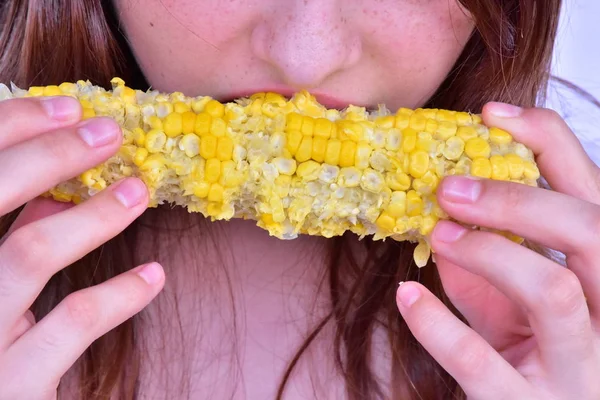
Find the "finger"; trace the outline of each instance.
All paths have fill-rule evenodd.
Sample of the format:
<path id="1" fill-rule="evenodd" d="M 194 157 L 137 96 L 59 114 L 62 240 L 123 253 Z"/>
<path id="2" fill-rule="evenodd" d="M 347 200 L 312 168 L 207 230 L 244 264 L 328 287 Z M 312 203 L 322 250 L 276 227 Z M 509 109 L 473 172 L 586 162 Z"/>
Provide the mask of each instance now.
<path id="1" fill-rule="evenodd" d="M 440 221 L 432 233 L 431 245 L 434 250 L 449 261 L 483 277 L 513 301 L 524 308 L 529 318 L 530 325 L 539 345 L 541 356 L 549 367 L 551 373 L 559 379 L 576 381 L 577 375 L 583 373 L 589 365 L 594 346 L 594 335 L 583 291 L 577 277 L 569 270 L 530 250 L 494 233 L 468 230 L 458 224 L 448 221 Z M 566 364 L 571 366 L 568 372 L 561 372 Z"/>
<path id="2" fill-rule="evenodd" d="M 400 285 L 397 292 L 397 305 L 409 328 L 415 337 L 423 346 L 460 385 L 470 398 L 501 399 L 523 396 L 528 393 L 529 387 L 525 379 L 484 340 L 475 332 L 459 320 L 430 292 L 423 286 L 415 282 L 405 282 Z"/>
<path id="3" fill-rule="evenodd" d="M 3 352 L 9 346 L 35 325 L 35 318 L 33 314 L 29 309 L 27 312 L 17 320 L 9 334 L 6 342 L 7 346 L 0 348 Z"/>
<path id="4" fill-rule="evenodd" d="M 0 329 L 13 323 L 15 318 L 25 312 L 30 306 L 50 277 L 65 266 L 69 265 L 118 234 L 146 209 L 149 193 L 141 180 L 134 178 L 128 178 L 108 188 L 84 202 L 72 208 L 24 226 L 14 231 L 0 248 L 0 302 L 3 306 L 0 315 Z"/>
<path id="5" fill-rule="evenodd" d="M 83 122 L 73 129 L 68 128 L 42 135 L 0 151 L 0 171 L 6 171 L 0 175 L 0 187 L 7 189 L 0 192 L 0 215 L 8 213 L 23 204 L 60 183 L 69 179 L 84 171 L 101 163 L 107 159 L 117 151 L 122 141 L 122 135 L 119 127 L 114 120 L 107 118 L 94 118 Z"/>
<path id="6" fill-rule="evenodd" d="M 501 128 L 511 133 L 516 140 L 531 148 L 534 153 L 541 172 L 553 189 L 591 202 L 600 203 L 600 170 L 589 157 L 583 147 L 564 120 L 555 111 L 541 108 L 521 109 L 504 103 L 488 103 L 483 107 L 482 116 L 484 123 Z"/>
<path id="7" fill-rule="evenodd" d="M 532 335 L 528 320 L 522 309 L 482 277 L 466 270 L 451 262 L 443 256 L 436 254 L 436 264 L 445 292 L 453 304 L 466 319 L 471 327 L 496 350 L 503 349 L 524 338 Z"/>
<path id="8" fill-rule="evenodd" d="M 22 98 L 0 101 L 0 113 L 3 117 L 2 127 L 0 129 L 0 150 L 17 143 L 25 141 L 33 137 L 46 132 L 71 125 L 80 120 L 82 112 L 80 103 L 74 98 L 67 96 L 58 96 L 54 97 L 32 98 Z"/>
<path id="9" fill-rule="evenodd" d="M 563 252 L 568 256 L 569 267 L 579 278 L 591 304 L 600 304 L 600 254 L 597 250 L 600 232 L 600 207 L 596 205 L 562 193 L 532 187 L 516 183 L 474 179 L 462 177 L 448 177 L 442 181 L 438 190 L 438 202 L 441 208 L 454 218 L 462 222 L 511 232 L 547 247 Z"/>
<path id="10" fill-rule="evenodd" d="M 40 391 L 58 384 L 60 379 L 93 341 L 141 311 L 160 291 L 164 284 L 164 272 L 158 263 L 150 263 L 127 272 L 98 285 L 74 293 L 65 298 L 58 306 L 13 344 L 5 353 L 3 361 L 9 364 L 16 376 L 27 376 L 32 384 L 37 387 L 33 390 Z"/>
<path id="11" fill-rule="evenodd" d="M 2 244 L 6 237 L 19 228 L 30 223 L 55 214 L 68 209 L 74 206 L 74 203 L 61 202 L 45 197 L 37 197 L 27 203 L 23 209 L 19 214 L 2 239 L 0 239 L 0 245 Z"/>

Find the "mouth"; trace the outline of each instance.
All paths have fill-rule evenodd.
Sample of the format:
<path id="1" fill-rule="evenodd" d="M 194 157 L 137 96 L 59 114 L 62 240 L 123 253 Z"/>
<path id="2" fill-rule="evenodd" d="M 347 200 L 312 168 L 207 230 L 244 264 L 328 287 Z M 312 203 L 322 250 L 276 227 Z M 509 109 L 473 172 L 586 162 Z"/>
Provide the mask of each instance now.
<path id="1" fill-rule="evenodd" d="M 285 87 L 262 87 L 256 88 L 247 89 L 227 94 L 223 96 L 216 97 L 216 99 L 223 103 L 234 102 L 237 100 L 243 99 L 259 93 L 276 93 L 282 96 L 288 100 L 290 100 L 302 92 L 307 93 L 314 97 L 318 103 L 328 109 L 335 109 L 341 111 L 351 106 L 362 107 L 366 108 L 369 111 L 376 110 L 379 105 L 374 105 L 366 104 L 357 100 L 343 99 L 334 95 L 321 91 L 303 90 L 295 90 Z"/>

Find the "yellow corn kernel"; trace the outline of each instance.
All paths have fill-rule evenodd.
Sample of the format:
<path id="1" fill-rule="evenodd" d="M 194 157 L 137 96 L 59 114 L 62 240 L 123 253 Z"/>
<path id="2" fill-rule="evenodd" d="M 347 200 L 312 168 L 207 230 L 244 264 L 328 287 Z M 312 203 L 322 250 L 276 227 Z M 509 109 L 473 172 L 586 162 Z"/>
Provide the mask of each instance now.
<path id="1" fill-rule="evenodd" d="M 301 141 L 300 145 L 295 155 L 296 160 L 301 163 L 307 161 L 311 159 L 312 153 L 313 142 L 313 138 L 308 136 L 304 136 Z"/>
<path id="2" fill-rule="evenodd" d="M 325 118 L 319 118 L 315 120 L 314 127 L 314 136 L 327 139 L 331 137 L 332 129 L 334 124 L 329 120 Z"/>
<path id="3" fill-rule="evenodd" d="M 475 158 L 472 163 L 471 168 L 471 175 L 476 177 L 487 178 L 487 179 L 491 178 L 492 172 L 492 167 L 489 159 L 485 158 Z"/>
<path id="4" fill-rule="evenodd" d="M 215 136 L 220 137 L 224 136 L 226 134 L 227 130 L 227 124 L 223 119 L 216 117 L 215 116 L 212 120 L 211 124 L 210 133 Z"/>
<path id="5" fill-rule="evenodd" d="M 536 180 L 540 178 L 540 173 L 538 167 L 533 163 L 534 162 L 528 161 L 524 163 L 524 174 L 525 178 L 532 180 Z"/>
<path id="6" fill-rule="evenodd" d="M 207 160 L 215 157 L 217 148 L 217 137 L 210 135 L 206 135 L 201 138 L 200 147 L 200 156 Z"/>
<path id="7" fill-rule="evenodd" d="M 356 148 L 354 166 L 360 169 L 365 169 L 369 167 L 369 162 L 371 153 L 373 149 L 368 142 L 359 142 Z"/>
<path id="8" fill-rule="evenodd" d="M 447 140 L 452 137 L 457 133 L 458 128 L 456 124 L 457 123 L 455 123 L 451 121 L 441 121 L 438 126 L 437 133 L 436 137 L 437 137 L 442 140 Z"/>
<path id="9" fill-rule="evenodd" d="M 407 193 L 404 191 L 393 191 L 391 197 L 390 202 L 386 210 L 387 210 L 388 214 L 395 218 L 402 217 L 406 215 L 406 205 Z"/>
<path id="10" fill-rule="evenodd" d="M 498 180 L 505 180 L 509 179 L 510 174 L 509 173 L 509 168 L 508 163 L 503 156 L 498 155 L 490 156 L 490 161 L 492 169 L 491 178 Z"/>
<path id="11" fill-rule="evenodd" d="M 340 156 L 342 144 L 341 140 L 335 139 L 330 139 L 327 144 L 326 152 L 324 158 L 324 162 L 331 165 L 338 165 L 339 163 Z"/>
<path id="12" fill-rule="evenodd" d="M 312 150 L 312 159 L 318 162 L 323 162 L 325 157 L 327 146 L 327 144 L 328 140 L 324 138 L 320 137 L 314 137 L 313 139 Z"/>
<path id="13" fill-rule="evenodd" d="M 302 141 L 303 137 L 302 133 L 299 131 L 292 131 L 287 133 L 286 149 L 289 151 L 292 156 L 295 156 L 299 148 Z"/>
<path id="14" fill-rule="evenodd" d="M 458 112 L 456 115 L 456 121 L 457 125 L 462 126 L 469 125 L 472 123 L 472 119 L 470 114 L 466 112 Z"/>
<path id="15" fill-rule="evenodd" d="M 362 138 L 363 130 L 359 123 L 348 120 L 338 120 L 337 122 L 338 130 L 338 134 L 341 139 L 348 139 L 354 141 L 358 141 Z"/>
<path id="16" fill-rule="evenodd" d="M 145 139 L 145 146 L 147 150 L 151 153 L 157 153 L 161 151 L 166 143 L 167 139 L 166 134 L 162 131 L 152 129 L 148 132 Z"/>
<path id="17" fill-rule="evenodd" d="M 430 133 L 424 132 L 426 133 L 419 133 L 417 137 L 416 149 L 419 150 L 424 151 L 428 153 L 435 152 L 439 141 L 434 140 Z"/>
<path id="18" fill-rule="evenodd" d="M 209 193 L 210 189 L 212 185 L 206 182 L 196 182 L 193 192 L 194 196 L 195 196 L 202 199 L 207 197 Z"/>
<path id="19" fill-rule="evenodd" d="M 301 130 L 302 134 L 306 136 L 313 136 L 315 122 L 313 118 L 306 116 L 304 116 L 302 121 L 302 125 Z"/>
<path id="20" fill-rule="evenodd" d="M 194 131 L 197 135 L 202 136 L 210 133 L 210 129 L 212 124 L 212 116 L 206 112 L 202 112 L 197 115 L 195 120 Z"/>
<path id="21" fill-rule="evenodd" d="M 60 88 L 56 85 L 50 85 L 43 88 L 43 95 L 46 96 L 59 96 L 63 94 Z"/>
<path id="22" fill-rule="evenodd" d="M 224 161 L 231 160 L 233 155 L 233 149 L 234 145 L 233 140 L 229 137 L 225 137 L 218 138 L 216 153 L 216 156 L 219 160 Z"/>
<path id="23" fill-rule="evenodd" d="M 31 86 L 28 91 L 29 95 L 33 97 L 42 96 L 44 95 L 44 87 L 38 86 Z"/>
<path id="24" fill-rule="evenodd" d="M 375 222 L 378 227 L 387 231 L 392 231 L 394 228 L 396 224 L 396 219 L 393 217 L 388 213 L 384 211 L 380 215 Z"/>
<path id="25" fill-rule="evenodd" d="M 208 200 L 212 202 L 222 202 L 224 198 L 224 187 L 218 183 L 213 183 L 210 187 L 208 194 Z"/>
<path id="26" fill-rule="evenodd" d="M 339 167 L 349 167 L 354 165 L 355 161 L 355 155 L 357 146 L 355 142 L 350 140 L 344 140 L 341 144 L 340 154 L 339 159 Z"/>
<path id="27" fill-rule="evenodd" d="M 220 184 L 225 187 L 236 187 L 240 184 L 242 179 L 240 175 L 236 170 L 236 163 L 232 160 L 229 160 L 221 162 L 221 173 Z"/>
<path id="28" fill-rule="evenodd" d="M 155 115 L 151 115 L 153 116 L 148 117 L 148 123 L 151 129 L 162 130 L 163 130 L 163 123 L 161 119 L 157 116 Z"/>
<path id="29" fill-rule="evenodd" d="M 446 121 L 455 122 L 456 120 L 455 114 L 453 111 L 449 110 L 439 110 L 436 116 L 439 121 Z"/>
<path id="30" fill-rule="evenodd" d="M 200 138 L 196 135 L 191 133 L 183 136 L 179 143 L 180 148 L 183 150 L 188 157 L 193 157 L 199 154 L 200 150 Z"/>
<path id="31" fill-rule="evenodd" d="M 426 125 L 427 119 L 426 117 L 421 114 L 417 113 L 413 113 L 410 118 L 409 124 L 410 128 L 411 128 L 418 132 L 420 131 L 424 131 Z"/>
<path id="32" fill-rule="evenodd" d="M 401 114 L 397 114 L 395 120 L 395 127 L 399 129 L 403 130 L 409 127 L 410 117 L 409 115 Z"/>
<path id="33" fill-rule="evenodd" d="M 303 162 L 298 165 L 296 171 L 296 175 L 301 178 L 307 180 L 313 180 L 317 178 L 322 164 L 316 163 L 318 162 L 311 160 Z"/>
<path id="34" fill-rule="evenodd" d="M 406 214 L 410 217 L 421 215 L 423 210 L 423 202 L 419 194 L 413 190 L 409 190 L 406 195 Z"/>
<path id="35" fill-rule="evenodd" d="M 508 165 L 509 174 L 511 179 L 521 179 L 524 173 L 525 166 L 523 161 L 520 157 L 515 154 L 506 154 L 504 157 Z"/>
<path id="36" fill-rule="evenodd" d="M 409 172 L 413 177 L 418 178 L 422 177 L 429 168 L 429 155 L 424 151 L 418 151 L 411 153 L 410 157 L 410 161 Z"/>
<path id="37" fill-rule="evenodd" d="M 465 145 L 464 141 L 458 136 L 453 136 L 446 141 L 444 149 L 442 153 L 445 158 L 449 160 L 458 160 L 464 151 Z"/>
<path id="38" fill-rule="evenodd" d="M 83 108 L 82 115 L 82 119 L 87 119 L 92 118 L 96 116 L 95 110 L 92 108 Z"/>
<path id="39" fill-rule="evenodd" d="M 394 127 L 395 125 L 395 117 L 391 115 L 387 115 L 385 116 L 380 116 L 375 119 L 375 123 L 378 127 L 386 129 L 390 129 Z"/>
<path id="40" fill-rule="evenodd" d="M 295 112 L 292 112 L 286 115 L 286 131 L 289 132 L 301 132 L 303 120 L 303 116 Z"/>
<path id="41" fill-rule="evenodd" d="M 462 126 L 458 127 L 456 135 L 460 138 L 465 142 L 473 138 L 477 137 L 477 132 L 475 128 L 471 126 Z"/>
<path id="42" fill-rule="evenodd" d="M 430 119 L 429 118 L 426 122 L 424 131 L 432 134 L 436 132 L 438 129 L 438 122 L 434 120 Z"/>
<path id="43" fill-rule="evenodd" d="M 395 173 L 389 174 L 386 176 L 386 182 L 391 189 L 397 191 L 404 191 L 409 189 L 411 185 L 411 178 L 406 173 L 402 172 Z"/>
<path id="44" fill-rule="evenodd" d="M 163 121 L 163 131 L 167 136 L 172 138 L 178 136 L 182 134 L 182 115 L 177 112 L 173 112 L 165 117 Z"/>
<path id="45" fill-rule="evenodd" d="M 146 148 L 137 148 L 135 153 L 133 159 L 134 164 L 138 167 L 142 165 L 148 156 L 149 152 Z"/>
<path id="46" fill-rule="evenodd" d="M 145 144 L 146 135 L 143 129 L 139 127 L 137 127 L 132 130 L 132 134 L 134 143 L 138 146 L 143 147 Z"/>
<path id="47" fill-rule="evenodd" d="M 66 94 L 75 94 L 77 91 L 77 85 L 71 82 L 64 82 L 59 85 L 59 89 L 62 90 L 60 91 Z"/>
<path id="48" fill-rule="evenodd" d="M 512 137 L 509 133 L 504 130 L 494 127 L 493 127 L 489 129 L 489 133 L 490 141 L 495 144 L 502 145 L 508 144 L 512 141 Z"/>
<path id="49" fill-rule="evenodd" d="M 183 134 L 187 134 L 194 133 L 195 129 L 196 114 L 194 112 L 190 111 L 186 111 L 181 114 L 182 116 L 182 130 Z"/>
<path id="50" fill-rule="evenodd" d="M 221 162 L 215 158 L 211 158 L 206 160 L 205 169 L 205 174 L 204 179 L 206 182 L 213 183 L 218 181 L 221 173 Z"/>
<path id="51" fill-rule="evenodd" d="M 220 118 L 224 117 L 225 109 L 224 105 L 214 99 L 207 102 L 204 108 L 204 111 L 209 114 L 213 117 L 216 118 Z"/>
<path id="52" fill-rule="evenodd" d="M 489 158 L 491 150 L 489 143 L 481 138 L 477 137 L 468 140 L 465 144 L 465 149 L 464 151 L 467 156 L 472 159 L 484 157 L 482 158 Z"/>
<path id="53" fill-rule="evenodd" d="M 417 133 L 414 129 L 410 128 L 407 128 L 402 131 L 402 149 L 405 153 L 409 153 L 413 151 L 415 149 L 417 140 Z"/>
<path id="54" fill-rule="evenodd" d="M 183 114 L 186 112 L 191 111 L 191 106 L 184 102 L 175 102 L 173 106 L 174 107 L 174 111 L 178 113 Z"/>

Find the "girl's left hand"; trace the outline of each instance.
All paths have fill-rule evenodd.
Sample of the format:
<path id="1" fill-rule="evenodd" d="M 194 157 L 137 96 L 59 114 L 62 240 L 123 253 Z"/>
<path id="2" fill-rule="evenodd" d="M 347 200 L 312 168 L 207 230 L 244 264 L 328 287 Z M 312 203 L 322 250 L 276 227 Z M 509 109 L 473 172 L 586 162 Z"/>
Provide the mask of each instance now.
<path id="1" fill-rule="evenodd" d="M 451 301 L 469 322 L 470 327 L 461 322 L 425 287 L 415 282 L 402 282 L 397 293 L 398 307 L 414 336 L 455 379 L 471 399 L 600 400 L 600 170 L 590 159 L 565 122 L 553 111 L 536 108 L 523 110 L 507 104 L 488 103 L 483 111 L 484 123 L 510 131 L 516 139 L 534 150 L 540 171 L 554 191 L 508 182 L 451 177 L 444 179 L 438 190 L 438 203 L 449 215 L 462 222 L 511 232 L 548 248 L 560 251 L 566 255 L 567 267 L 494 233 L 468 230 L 452 222 L 440 221 L 432 233 L 432 246 L 443 285 Z"/>

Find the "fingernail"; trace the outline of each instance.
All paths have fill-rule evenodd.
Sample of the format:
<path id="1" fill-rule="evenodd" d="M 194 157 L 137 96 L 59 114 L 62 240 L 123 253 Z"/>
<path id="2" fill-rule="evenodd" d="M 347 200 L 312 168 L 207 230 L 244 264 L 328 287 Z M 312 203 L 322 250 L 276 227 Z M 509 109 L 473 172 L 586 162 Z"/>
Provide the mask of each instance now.
<path id="1" fill-rule="evenodd" d="M 81 138 L 91 147 L 99 147 L 110 143 L 116 140 L 119 130 L 116 123 L 108 118 L 92 118 L 94 119 L 87 120 L 80 125 L 78 132 Z"/>
<path id="2" fill-rule="evenodd" d="M 404 307 L 408 308 L 412 306 L 421 296 L 421 292 L 418 288 L 411 284 L 406 284 L 405 282 L 401 282 L 398 289 L 397 294 L 397 299 Z"/>
<path id="3" fill-rule="evenodd" d="M 117 199 L 127 208 L 131 208 L 141 203 L 144 199 L 147 194 L 147 189 L 142 181 L 138 179 L 125 179 L 124 181 L 120 182 L 114 190 L 114 194 Z"/>
<path id="4" fill-rule="evenodd" d="M 79 102 L 74 98 L 67 96 L 57 96 L 53 97 L 45 97 L 40 99 L 42 106 L 49 117 L 56 120 L 62 121 L 66 121 L 74 119 L 77 117 L 80 107 Z"/>
<path id="5" fill-rule="evenodd" d="M 139 267 L 136 272 L 144 281 L 150 285 L 156 284 L 156 283 L 160 282 L 163 278 L 164 273 L 161 265 L 155 262 L 152 262 Z"/>
<path id="6" fill-rule="evenodd" d="M 488 104 L 488 110 L 494 115 L 498 117 L 505 118 L 514 118 L 520 116 L 524 110 L 522 108 L 517 106 L 505 103 L 497 102 L 493 102 Z"/>
<path id="7" fill-rule="evenodd" d="M 445 243 L 451 243 L 456 241 L 462 237 L 467 231 L 467 229 L 453 222 L 447 221 L 439 221 L 436 225 L 433 234 L 433 238 Z"/>
<path id="8" fill-rule="evenodd" d="M 479 198 L 481 191 L 481 181 L 476 178 L 465 176 L 450 176 L 442 183 L 441 193 L 444 198 L 449 201 L 459 203 L 473 203 Z"/>

